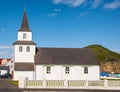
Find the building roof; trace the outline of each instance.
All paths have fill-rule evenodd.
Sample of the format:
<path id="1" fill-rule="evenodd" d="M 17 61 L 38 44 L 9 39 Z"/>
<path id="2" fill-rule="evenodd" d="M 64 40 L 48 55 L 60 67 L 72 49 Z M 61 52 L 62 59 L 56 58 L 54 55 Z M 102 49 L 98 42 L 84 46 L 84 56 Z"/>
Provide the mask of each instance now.
<path id="1" fill-rule="evenodd" d="M 15 44 L 22 45 L 35 45 L 37 44 L 32 41 L 15 41 L 17 42 L 13 43 L 13 45 L 17 45 Z"/>
<path id="2" fill-rule="evenodd" d="M 82 49 L 78 48 L 37 48 L 37 51 L 35 57 L 35 64 L 56 64 L 65 65 L 63 64 L 72 65 L 99 65 L 95 56 L 92 50 L 87 48 L 80 48 Z"/>
<path id="3" fill-rule="evenodd" d="M 9 62 L 11 61 L 11 58 L 0 58 L 0 65 L 1 65 L 3 60 L 7 60 L 5 61 Z"/>
<path id="4" fill-rule="evenodd" d="M 29 26 L 27 16 L 26 11 L 24 11 L 23 19 L 22 22 L 21 27 L 19 31 L 20 32 L 31 32 L 31 29 L 30 31 Z"/>
<path id="5" fill-rule="evenodd" d="M 34 63 L 15 63 L 15 65 L 14 69 L 17 71 L 33 71 L 34 69 Z"/>

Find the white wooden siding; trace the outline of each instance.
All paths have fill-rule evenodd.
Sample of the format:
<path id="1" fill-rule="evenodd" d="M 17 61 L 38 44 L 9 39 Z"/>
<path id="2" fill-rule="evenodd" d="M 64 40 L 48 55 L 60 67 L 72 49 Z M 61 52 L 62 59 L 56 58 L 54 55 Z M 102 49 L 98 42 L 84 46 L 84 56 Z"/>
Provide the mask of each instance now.
<path id="1" fill-rule="evenodd" d="M 49 74 L 46 73 L 46 69 L 47 65 L 43 66 L 45 65 L 36 65 L 36 80 L 45 80 L 43 79 L 48 80 L 99 80 L 100 78 L 99 74 L 100 74 L 99 66 L 95 65 L 97 66 L 88 66 L 88 74 L 84 74 L 84 66 L 76 65 L 69 66 L 70 68 L 70 73 L 68 74 L 65 73 L 65 66 L 61 65 L 54 65 L 50 66 L 51 68 L 51 73 Z"/>
<path id="2" fill-rule="evenodd" d="M 34 72 L 32 71 L 14 71 L 14 80 L 19 80 L 20 77 L 26 77 L 30 80 L 34 80 Z"/>

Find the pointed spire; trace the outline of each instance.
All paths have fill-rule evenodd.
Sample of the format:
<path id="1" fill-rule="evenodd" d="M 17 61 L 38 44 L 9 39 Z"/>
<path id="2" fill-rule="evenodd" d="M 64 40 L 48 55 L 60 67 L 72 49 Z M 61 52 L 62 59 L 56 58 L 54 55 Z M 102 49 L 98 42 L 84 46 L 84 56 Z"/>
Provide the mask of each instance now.
<path id="1" fill-rule="evenodd" d="M 19 31 L 28 31 L 26 32 L 30 31 L 28 22 L 27 18 L 26 9 L 24 6 L 24 13 L 22 22 L 21 27 Z"/>

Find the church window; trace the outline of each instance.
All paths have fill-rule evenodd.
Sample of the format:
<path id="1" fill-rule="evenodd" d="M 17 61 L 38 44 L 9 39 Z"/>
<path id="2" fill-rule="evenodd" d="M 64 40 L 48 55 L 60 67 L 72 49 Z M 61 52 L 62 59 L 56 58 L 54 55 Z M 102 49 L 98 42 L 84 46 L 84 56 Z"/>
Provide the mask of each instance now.
<path id="1" fill-rule="evenodd" d="M 51 73 L 51 67 L 46 67 L 46 73 L 49 74 Z"/>
<path id="2" fill-rule="evenodd" d="M 26 39 L 27 38 L 27 34 L 25 33 L 23 33 L 23 39 Z"/>
<path id="3" fill-rule="evenodd" d="M 27 46 L 26 49 L 27 52 L 30 52 L 30 46 Z"/>
<path id="4" fill-rule="evenodd" d="M 88 67 L 84 67 L 84 74 L 88 74 Z"/>
<path id="5" fill-rule="evenodd" d="M 68 74 L 70 73 L 70 67 L 65 67 L 65 73 Z"/>
<path id="6" fill-rule="evenodd" d="M 21 46 L 19 46 L 19 52 L 22 52 L 23 51 L 23 47 Z"/>
<path id="7" fill-rule="evenodd" d="M 11 60 L 11 63 L 13 63 L 13 60 Z"/>

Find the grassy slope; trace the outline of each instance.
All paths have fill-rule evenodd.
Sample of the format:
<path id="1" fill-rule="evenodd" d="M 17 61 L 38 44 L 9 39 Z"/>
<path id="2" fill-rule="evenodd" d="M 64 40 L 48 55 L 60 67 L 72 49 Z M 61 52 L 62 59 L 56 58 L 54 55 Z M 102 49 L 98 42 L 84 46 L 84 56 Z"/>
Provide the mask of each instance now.
<path id="1" fill-rule="evenodd" d="M 97 57 L 97 59 L 100 61 L 98 62 L 105 61 L 108 59 L 112 59 L 113 58 L 119 61 L 120 61 L 120 54 L 116 53 L 111 51 L 106 48 L 102 47 L 104 46 L 98 45 L 91 45 L 84 48 L 91 48 L 94 52 Z"/>

